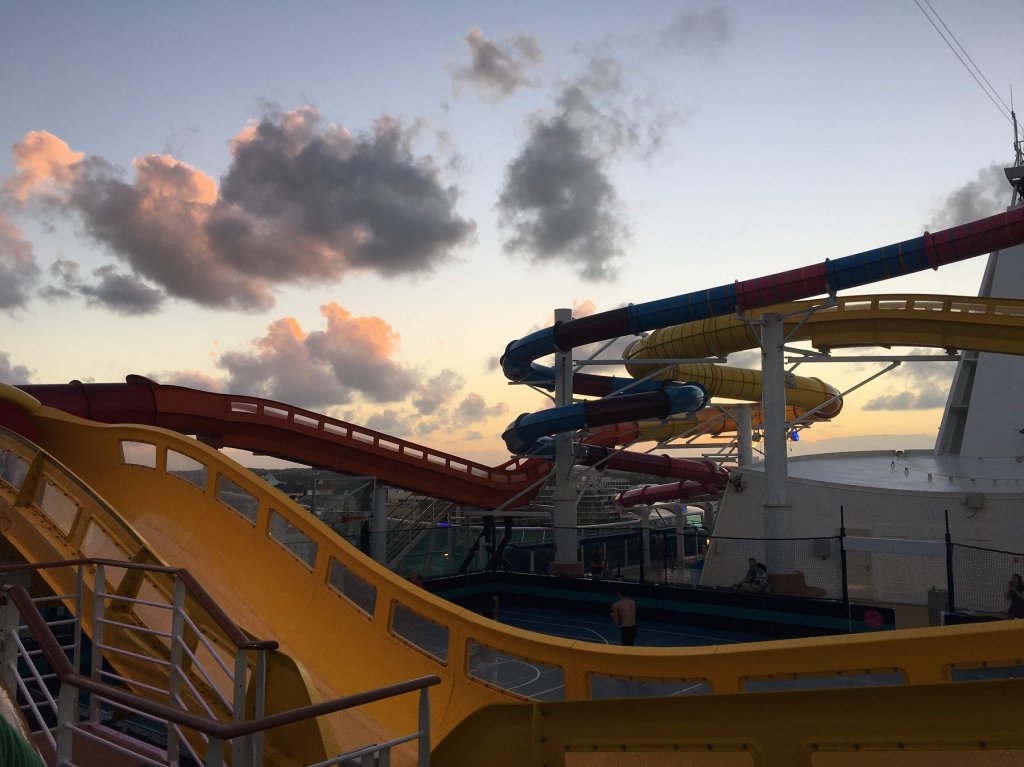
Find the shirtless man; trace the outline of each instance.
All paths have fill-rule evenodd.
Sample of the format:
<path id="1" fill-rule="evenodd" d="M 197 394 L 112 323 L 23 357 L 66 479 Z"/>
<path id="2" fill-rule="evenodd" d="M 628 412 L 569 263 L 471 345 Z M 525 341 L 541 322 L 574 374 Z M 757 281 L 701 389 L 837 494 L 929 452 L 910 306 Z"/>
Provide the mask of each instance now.
<path id="1" fill-rule="evenodd" d="M 626 586 L 619 586 L 617 590 L 618 600 L 611 607 L 610 615 L 614 623 L 620 627 L 621 644 L 625 646 L 633 646 L 636 635 L 636 603 L 628 597 Z"/>

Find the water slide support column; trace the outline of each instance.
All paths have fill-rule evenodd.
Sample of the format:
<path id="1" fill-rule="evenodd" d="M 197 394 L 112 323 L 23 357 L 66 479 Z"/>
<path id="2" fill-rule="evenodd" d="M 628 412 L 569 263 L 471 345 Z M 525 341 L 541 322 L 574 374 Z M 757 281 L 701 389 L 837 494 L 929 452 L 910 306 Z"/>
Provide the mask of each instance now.
<path id="1" fill-rule="evenodd" d="M 753 460 L 752 437 L 752 423 L 751 406 L 748 404 L 742 404 L 737 409 L 736 422 L 737 420 L 737 435 L 738 465 L 741 467 L 751 464 Z"/>
<path id="2" fill-rule="evenodd" d="M 641 544 L 642 557 L 641 576 L 641 582 L 650 577 L 651 571 L 650 530 L 650 522 L 651 506 L 643 506 L 641 513 L 641 531 L 642 535 Z"/>
<path id="3" fill-rule="evenodd" d="M 785 377 L 783 350 L 783 319 L 780 313 L 764 313 L 761 318 L 761 352 L 763 387 L 763 411 L 765 466 L 765 491 L 762 503 L 767 507 L 786 506 L 787 462 L 787 451 Z"/>
<path id="4" fill-rule="evenodd" d="M 572 477 L 573 455 L 572 432 L 554 434 L 555 464 L 555 484 L 553 500 L 553 516 L 555 551 L 554 562 L 559 565 L 573 565 L 577 563 L 577 502 L 575 485 Z M 554 369 L 555 375 L 555 407 L 571 405 L 573 397 L 572 384 L 572 349 L 567 352 L 556 352 Z M 555 324 L 572 320 L 572 309 L 555 309 Z"/>
<path id="5" fill-rule="evenodd" d="M 387 565 L 387 488 L 380 485 L 374 487 L 370 543 L 370 555 L 376 562 Z"/>
<path id="6" fill-rule="evenodd" d="M 687 505 L 681 502 L 675 519 L 676 541 L 676 560 L 679 572 L 682 573 L 685 561 L 685 528 Z"/>

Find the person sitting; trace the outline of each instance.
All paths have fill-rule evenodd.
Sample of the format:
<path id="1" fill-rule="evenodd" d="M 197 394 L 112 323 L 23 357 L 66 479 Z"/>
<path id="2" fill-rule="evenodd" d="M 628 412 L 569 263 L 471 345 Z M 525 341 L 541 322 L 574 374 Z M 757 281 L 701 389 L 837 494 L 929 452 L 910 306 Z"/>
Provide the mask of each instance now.
<path id="1" fill-rule="evenodd" d="M 770 583 L 766 566 L 761 563 L 755 563 L 755 574 L 752 582 L 741 584 L 740 589 L 747 592 L 754 593 L 768 593 L 770 589 Z"/>
<path id="2" fill-rule="evenodd" d="M 757 562 L 755 558 L 752 557 L 748 559 L 748 569 L 743 579 L 733 584 L 733 589 L 742 589 L 746 585 L 754 583 L 757 572 Z"/>

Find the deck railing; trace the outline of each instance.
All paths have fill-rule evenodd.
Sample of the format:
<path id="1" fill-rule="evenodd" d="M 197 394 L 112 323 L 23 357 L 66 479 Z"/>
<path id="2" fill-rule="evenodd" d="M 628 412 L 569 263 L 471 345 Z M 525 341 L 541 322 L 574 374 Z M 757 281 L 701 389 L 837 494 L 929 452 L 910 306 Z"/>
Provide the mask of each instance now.
<path id="1" fill-rule="evenodd" d="M 283 727 L 398 695 L 419 691 L 418 728 L 409 734 L 346 752 L 316 763 L 316 767 L 328 767 L 366 758 L 386 760 L 395 746 L 418 740 L 418 765 L 429 765 L 430 731 L 428 688 L 441 680 L 436 676 L 428 676 L 346 697 L 266 715 L 267 658 L 277 647 L 277 642 L 249 640 L 186 570 L 97 559 L 2 568 L 8 575 L 58 567 L 74 567 L 79 586 L 76 592 L 33 599 L 22 584 L 5 585 L 0 615 L 3 681 L 12 689 L 32 730 L 47 744 L 58 764 L 75 766 L 74 745 L 83 738 L 156 767 L 179 764 L 184 756 L 202 765 L 221 765 L 229 752 L 231 765 L 262 766 L 264 758 L 264 732 L 273 727 Z M 169 579 L 171 600 L 162 600 L 155 589 L 135 598 L 98 585 L 89 599 L 86 571 L 91 572 L 96 584 L 122 583 L 126 578 L 161 577 Z M 92 640 L 87 672 L 82 672 L 84 637 L 81 615 L 92 604 Z M 133 738 L 115 737 L 114 720 L 127 730 L 134 726 Z M 136 611 L 146 611 L 146 626 L 137 618 Z M 212 621 L 213 631 L 203 628 Z"/>

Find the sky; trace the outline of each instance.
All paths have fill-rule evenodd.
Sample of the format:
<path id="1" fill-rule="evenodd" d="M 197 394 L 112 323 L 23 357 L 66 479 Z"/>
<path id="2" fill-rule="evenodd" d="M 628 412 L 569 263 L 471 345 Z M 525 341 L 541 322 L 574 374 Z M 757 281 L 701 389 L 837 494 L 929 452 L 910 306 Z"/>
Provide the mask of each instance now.
<path id="1" fill-rule="evenodd" d="M 576 317 L 842 257 L 998 212 L 1010 202 L 1001 167 L 1012 163 L 1011 88 L 1024 89 L 1020 0 L 930 0 L 658 2 L 131 2 L 92 3 L 7 0 L 0 10 L 0 378 L 10 383 L 116 382 L 137 373 L 161 382 L 278 399 L 490 465 L 509 457 L 500 434 L 518 414 L 546 407 L 544 396 L 504 379 L 497 362 L 508 342 L 551 324 L 555 309 L 570 308 Z M 841 417 L 806 431 L 794 451 L 932 446 L 954 366 L 944 363 L 907 364 L 849 395 Z M 858 293 L 977 294 L 983 258 L 861 289 Z M 846 390 L 883 366 L 867 361 L 798 369 Z M 756 367 L 756 352 L 729 361 Z"/>

